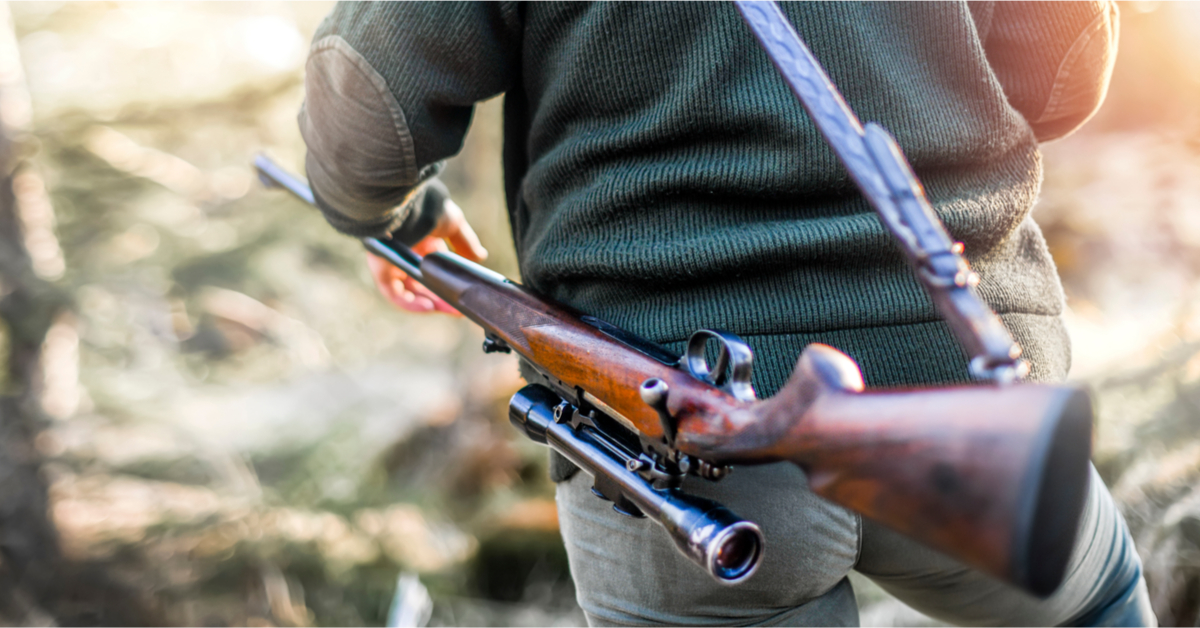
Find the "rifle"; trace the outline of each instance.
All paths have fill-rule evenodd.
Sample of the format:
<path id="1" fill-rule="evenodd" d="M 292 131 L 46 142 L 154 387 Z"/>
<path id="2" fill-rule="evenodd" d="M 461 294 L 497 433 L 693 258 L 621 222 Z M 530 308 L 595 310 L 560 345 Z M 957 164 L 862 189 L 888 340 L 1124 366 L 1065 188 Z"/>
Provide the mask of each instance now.
<path id="1" fill-rule="evenodd" d="M 595 478 L 595 492 L 624 514 L 649 517 L 661 523 L 682 552 L 718 581 L 732 585 L 751 577 L 761 560 L 765 542 L 758 527 L 717 504 L 679 491 L 685 474 L 718 481 L 734 465 L 790 461 L 805 470 L 812 491 L 982 570 L 1043 596 L 1053 591 L 1062 580 L 1086 492 L 1092 409 L 1088 395 L 1078 388 L 1046 385 L 970 386 L 866 393 L 854 360 L 831 347 L 814 343 L 805 349 L 789 382 L 772 399 L 756 401 L 750 383 L 753 356 L 748 346 L 731 333 L 701 329 L 692 336 L 683 357 L 604 322 L 548 300 L 490 270 L 447 252 L 420 256 L 396 240 L 364 238 L 365 247 L 399 267 L 485 330 L 484 352 L 516 352 L 533 365 L 540 379 L 515 394 L 510 403 L 510 421 L 531 440 L 550 446 Z M 311 190 L 263 156 L 254 161 L 263 181 L 312 203 Z M 719 357 L 711 369 L 704 354 L 709 341 L 717 341 Z"/>
<path id="2" fill-rule="evenodd" d="M 751 384 L 752 351 L 737 335 L 717 330 L 697 330 L 681 356 L 609 324 L 542 297 L 492 271 L 447 252 L 420 256 L 395 239 L 364 238 L 366 248 L 400 268 L 485 330 L 484 352 L 516 352 L 534 367 L 536 378 L 510 401 L 510 421 L 529 438 L 553 448 L 594 478 L 594 492 L 623 514 L 649 517 L 662 525 L 682 553 L 720 582 L 736 585 L 753 575 L 766 549 L 760 529 L 717 503 L 685 494 L 679 488 L 686 474 L 717 481 L 735 465 L 789 461 L 805 471 L 813 492 L 1036 595 L 1050 595 L 1062 581 L 1086 495 L 1093 410 L 1087 392 L 1071 386 L 1011 384 L 1025 373 L 1018 346 L 974 291 L 976 279 L 939 222 L 896 144 L 877 124 L 862 128 L 797 36 L 771 3 L 739 3 L 739 9 L 771 54 L 773 45 L 787 53 L 772 58 L 899 242 L 920 279 L 972 357 L 972 373 L 994 385 L 866 392 L 854 360 L 828 345 L 812 344 L 804 350 L 790 379 L 772 399 L 757 400 Z M 254 162 L 263 181 L 315 204 L 310 188 L 261 155 Z M 710 365 L 705 354 L 712 342 L 718 358 Z"/>

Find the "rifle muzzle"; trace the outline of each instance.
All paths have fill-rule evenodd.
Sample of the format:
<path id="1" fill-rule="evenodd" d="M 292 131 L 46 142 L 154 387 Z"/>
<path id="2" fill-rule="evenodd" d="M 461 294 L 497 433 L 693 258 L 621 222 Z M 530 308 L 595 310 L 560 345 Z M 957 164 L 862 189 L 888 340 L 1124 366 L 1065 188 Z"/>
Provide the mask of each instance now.
<path id="1" fill-rule="evenodd" d="M 605 497 L 633 505 L 641 513 L 662 525 L 682 553 L 723 584 L 737 584 L 749 578 L 756 570 L 763 556 L 764 540 L 758 525 L 741 518 L 716 502 L 684 493 L 674 488 L 657 489 L 628 467 L 629 460 L 622 457 L 620 446 L 602 432 L 589 426 L 572 428 L 562 410 L 556 422 L 555 409 L 564 401 L 551 390 L 539 385 L 529 385 L 516 393 L 510 403 L 510 421 L 535 442 L 547 444 L 594 478 L 603 478 L 605 487 L 614 487 L 620 494 Z"/>

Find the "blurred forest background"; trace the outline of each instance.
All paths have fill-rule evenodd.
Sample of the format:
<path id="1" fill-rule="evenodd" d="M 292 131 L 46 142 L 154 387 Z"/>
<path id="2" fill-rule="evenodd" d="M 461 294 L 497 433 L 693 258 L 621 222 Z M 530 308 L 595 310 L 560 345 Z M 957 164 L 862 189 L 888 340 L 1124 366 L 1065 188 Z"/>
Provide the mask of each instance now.
<path id="1" fill-rule="evenodd" d="M 379 625 L 427 620 L 434 625 L 577 625 L 581 622 L 560 541 L 543 450 L 518 438 L 505 419 L 506 398 L 520 385 L 513 359 L 480 353 L 481 334 L 465 321 L 395 312 L 373 293 L 358 244 L 330 230 L 318 214 L 283 194 L 259 188 L 249 164 L 263 150 L 300 172 L 304 152 L 296 126 L 307 44 L 329 3 L 174 3 L 0 3 L 0 205 L 0 489 L 0 624 Z M 1162 624 L 1195 626 L 1200 616 L 1200 163 L 1200 4 L 1122 3 L 1121 50 L 1108 102 L 1083 131 L 1045 147 L 1046 179 L 1035 217 L 1044 228 L 1066 285 L 1075 350 L 1073 378 L 1096 388 L 1101 414 L 1096 460 L 1131 522 Z M 488 266 L 516 279 L 500 176 L 500 100 L 480 104 L 465 147 L 443 177 L 492 253 Z M 857 578 L 865 625 L 920 625 L 929 622 Z"/>

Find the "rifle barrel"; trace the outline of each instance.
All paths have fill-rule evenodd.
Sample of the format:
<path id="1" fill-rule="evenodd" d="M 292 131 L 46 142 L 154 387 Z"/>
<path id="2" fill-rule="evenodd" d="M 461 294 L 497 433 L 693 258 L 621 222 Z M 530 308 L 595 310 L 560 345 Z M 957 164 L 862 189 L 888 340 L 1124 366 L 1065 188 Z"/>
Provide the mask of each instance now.
<path id="1" fill-rule="evenodd" d="M 254 157 L 254 165 L 259 174 L 260 181 L 268 188 L 282 188 L 310 205 L 316 205 L 312 191 L 306 182 L 288 172 L 265 155 L 259 154 Z"/>
<path id="2" fill-rule="evenodd" d="M 383 258 L 423 284 L 425 283 L 425 278 L 420 266 L 423 258 L 401 243 L 393 239 L 383 239 L 368 237 L 362 239 L 363 244 L 369 251 Z"/>
<path id="3" fill-rule="evenodd" d="M 310 205 L 316 205 L 315 197 L 310 187 L 304 181 L 288 172 L 266 156 L 261 154 L 254 157 L 254 165 L 263 184 L 269 188 L 282 188 Z M 418 281 L 423 283 L 423 275 L 420 269 L 422 257 L 403 244 L 393 239 L 382 239 L 369 237 L 362 239 L 364 246 L 373 253 L 385 259 L 405 272 Z"/>

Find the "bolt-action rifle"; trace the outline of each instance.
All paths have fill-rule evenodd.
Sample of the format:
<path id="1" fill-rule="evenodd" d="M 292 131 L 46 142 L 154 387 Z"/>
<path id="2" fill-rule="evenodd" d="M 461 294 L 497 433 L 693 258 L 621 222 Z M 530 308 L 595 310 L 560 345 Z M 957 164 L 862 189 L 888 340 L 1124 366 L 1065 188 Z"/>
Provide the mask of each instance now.
<path id="1" fill-rule="evenodd" d="M 702 329 L 692 336 L 682 357 L 600 320 L 551 301 L 487 269 L 447 252 L 419 256 L 397 240 L 364 238 L 365 247 L 410 275 L 485 330 L 484 351 L 516 352 L 533 366 L 538 379 L 515 394 L 510 403 L 510 421 L 530 439 L 550 446 L 594 478 L 594 492 L 622 514 L 657 520 L 684 554 L 719 581 L 732 585 L 751 577 L 764 555 L 764 538 L 758 527 L 717 504 L 679 490 L 687 474 L 718 481 L 735 465 L 790 461 L 805 471 L 812 491 L 973 566 L 1041 596 L 1050 594 L 1062 581 L 1086 494 L 1093 411 L 1087 393 L 1075 387 L 1015 383 L 1027 370 L 1009 333 L 973 290 L 977 280 L 936 216 L 894 140 L 878 125 L 861 126 L 774 3 L 738 2 L 738 8 L 905 253 L 920 280 L 972 358 L 971 371 L 984 385 L 865 392 L 857 364 L 833 347 L 814 343 L 804 350 L 789 381 L 772 399 L 758 400 L 751 385 L 752 352 L 732 333 Z M 261 155 L 255 162 L 262 180 L 315 203 L 308 186 Z M 715 343 L 716 361 L 705 358 L 710 343 Z"/>

